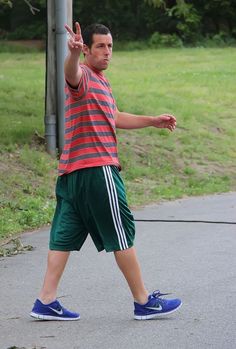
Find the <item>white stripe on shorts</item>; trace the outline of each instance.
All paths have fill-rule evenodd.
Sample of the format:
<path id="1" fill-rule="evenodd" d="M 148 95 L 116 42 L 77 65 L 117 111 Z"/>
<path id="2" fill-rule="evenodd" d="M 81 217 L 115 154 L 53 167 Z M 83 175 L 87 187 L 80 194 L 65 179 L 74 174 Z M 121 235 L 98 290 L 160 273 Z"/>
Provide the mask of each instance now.
<path id="1" fill-rule="evenodd" d="M 127 241 L 120 214 L 120 210 L 118 200 L 117 192 L 110 166 L 103 166 L 103 170 L 106 183 L 107 191 L 108 193 L 110 206 L 114 225 L 117 235 L 119 243 L 120 249 L 123 250 L 128 248 L 128 244 Z"/>

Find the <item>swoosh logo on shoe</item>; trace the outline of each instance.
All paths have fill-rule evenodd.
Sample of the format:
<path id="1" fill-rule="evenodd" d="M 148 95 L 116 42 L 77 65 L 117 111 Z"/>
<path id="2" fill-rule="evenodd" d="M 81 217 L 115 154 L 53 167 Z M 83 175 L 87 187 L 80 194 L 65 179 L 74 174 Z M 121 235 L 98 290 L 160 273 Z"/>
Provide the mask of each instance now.
<path id="1" fill-rule="evenodd" d="M 62 310 L 57 310 L 53 308 L 49 307 L 50 309 L 59 315 L 62 315 L 63 314 L 63 310 L 61 309 Z"/>
<path id="2" fill-rule="evenodd" d="M 158 307 L 146 307 L 146 309 L 155 310 L 156 311 L 157 310 L 161 311 L 162 310 L 162 306 L 160 305 L 156 306 Z"/>

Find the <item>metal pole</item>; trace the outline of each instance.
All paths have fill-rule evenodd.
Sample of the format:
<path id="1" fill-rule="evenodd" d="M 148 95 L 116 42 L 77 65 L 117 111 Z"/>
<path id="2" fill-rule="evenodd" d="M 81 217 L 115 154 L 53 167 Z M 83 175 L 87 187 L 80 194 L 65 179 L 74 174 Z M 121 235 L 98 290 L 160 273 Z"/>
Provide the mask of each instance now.
<path id="1" fill-rule="evenodd" d="M 67 21 L 67 0 L 55 0 L 56 20 L 56 63 L 57 97 L 57 115 L 58 127 L 59 153 L 61 154 L 64 144 L 64 103 L 65 99 L 64 88 L 64 62 L 66 55 L 67 51 L 66 40 L 66 31 L 64 26 Z"/>
<path id="2" fill-rule="evenodd" d="M 55 18 L 54 14 L 55 12 L 54 1 L 48 0 L 47 3 L 47 37 L 46 60 L 46 78 L 45 76 L 46 83 L 45 92 L 46 96 L 45 101 L 45 116 L 44 120 L 45 124 L 45 129 L 46 151 L 55 158 L 56 155 L 56 147 L 57 149 L 56 140 L 56 84 L 56 54 L 55 31 Z"/>
<path id="3" fill-rule="evenodd" d="M 72 29 L 72 25 L 73 11 L 73 0 L 67 0 L 67 23 Z"/>

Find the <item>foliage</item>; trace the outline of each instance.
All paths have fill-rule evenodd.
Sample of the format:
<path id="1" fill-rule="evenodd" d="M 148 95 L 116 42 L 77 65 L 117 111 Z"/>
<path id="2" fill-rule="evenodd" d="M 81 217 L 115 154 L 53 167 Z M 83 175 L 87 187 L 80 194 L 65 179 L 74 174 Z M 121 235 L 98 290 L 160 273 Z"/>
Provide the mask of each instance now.
<path id="1" fill-rule="evenodd" d="M 146 0 L 144 1 L 150 5 L 153 5 L 155 7 L 161 7 L 166 8 L 166 1 L 164 0 Z"/>
<path id="2" fill-rule="evenodd" d="M 3 6 L 7 6 L 11 8 L 13 5 L 11 0 L 0 0 L 0 5 Z"/>
<path id="3" fill-rule="evenodd" d="M 82 28 L 83 28 L 90 23 L 97 22 L 101 22 L 108 26 L 111 30 L 115 39 L 119 41 L 130 40 L 139 40 L 148 37 L 149 33 L 147 26 L 148 19 L 152 11 L 151 7 L 146 6 L 143 0 L 122 0 L 124 1 L 116 0 L 109 1 L 103 0 L 101 1 L 92 0 L 88 1 L 74 1 L 73 14 L 74 19 L 79 19 Z M 95 7 L 97 11 L 94 11 Z"/>
<path id="4" fill-rule="evenodd" d="M 130 41 L 115 41 L 113 47 L 113 51 L 131 51 L 144 50 L 148 48 L 149 46 L 148 41 L 146 40 L 133 41 L 128 40 Z"/>
<path id="5" fill-rule="evenodd" d="M 178 20 L 178 24 L 177 22 L 176 28 L 179 33 L 179 34 L 185 42 L 190 42 L 196 41 L 196 36 L 198 32 L 198 29 L 200 25 L 201 18 L 194 6 L 191 4 L 186 4 L 183 2 L 182 4 L 178 6 L 179 5 L 174 6 L 169 10 L 168 11 L 168 15 L 171 16 L 175 16 Z"/>
<path id="6" fill-rule="evenodd" d="M 46 29 L 44 23 L 41 22 L 43 21 L 35 21 L 34 23 L 27 25 L 27 27 L 23 24 L 18 26 L 15 30 L 5 35 L 5 39 L 12 40 L 22 40 L 26 39 L 30 40 L 37 39 L 46 39 Z"/>
<path id="7" fill-rule="evenodd" d="M 207 38 L 218 35 L 222 32 L 227 33 L 228 38 L 232 39 L 236 39 L 236 2 L 233 0 L 194 0 L 192 1 L 186 0 L 99 0 L 101 1 L 91 0 L 85 1 L 79 0 L 73 1 L 73 14 L 74 20 L 78 19 L 83 27 L 92 22 L 101 22 L 108 26 L 112 31 L 115 41 L 141 41 L 146 40 L 152 36 L 156 32 L 166 35 L 178 35 L 184 44 L 189 44 L 193 45 Z M 41 39 L 45 37 L 46 29 L 46 0 L 14 0 L 10 1 L 4 0 L 0 0 L 0 20 L 1 24 L 0 31 L 0 38 L 22 38 L 27 39 L 34 38 Z M 13 3 L 12 9 L 5 4 Z M 232 40 L 227 40 L 230 44 Z M 33 10 L 38 8 L 40 11 Z"/>
<path id="8" fill-rule="evenodd" d="M 23 0 L 14 0 L 10 2 L 13 3 L 11 7 L 4 5 L 0 10 L 0 20 L 1 24 L 0 31 L 0 38 L 13 40 L 20 39 L 45 39 L 46 35 L 46 0 L 37 0 L 33 1 Z"/>
<path id="9" fill-rule="evenodd" d="M 41 10 L 33 5 L 31 0 L 23 0 L 23 1 L 29 8 L 33 15 L 36 11 L 38 12 Z M 15 5 L 17 1 L 15 0 L 0 0 L 0 5 L 5 6 L 12 8 L 14 4 Z M 41 7 L 46 7 L 46 0 L 37 0 L 33 2 L 36 3 Z M 22 4 L 22 1 L 21 2 Z"/>
<path id="10" fill-rule="evenodd" d="M 149 45 L 154 48 L 165 47 L 182 47 L 183 45 L 182 40 L 175 34 L 169 35 L 171 34 L 161 34 L 157 32 L 155 32 L 151 37 L 149 40 Z"/>

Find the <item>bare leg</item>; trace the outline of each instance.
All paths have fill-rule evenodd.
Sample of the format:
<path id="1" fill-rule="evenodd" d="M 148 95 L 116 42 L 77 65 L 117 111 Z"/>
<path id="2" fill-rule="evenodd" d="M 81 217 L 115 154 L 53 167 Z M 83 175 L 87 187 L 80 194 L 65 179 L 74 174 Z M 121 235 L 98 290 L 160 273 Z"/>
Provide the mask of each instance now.
<path id="1" fill-rule="evenodd" d="M 135 301 L 141 304 L 145 304 L 148 299 L 148 292 L 144 285 L 144 283 L 142 278 L 140 266 L 137 257 L 136 252 L 134 247 L 121 251 L 115 251 L 114 254 L 118 265 L 123 274 L 127 281 Z"/>
<path id="2" fill-rule="evenodd" d="M 57 288 L 64 269 L 69 256 L 70 252 L 58 251 L 50 250 L 48 254 L 48 257 L 47 268 L 44 280 L 43 286 L 39 295 L 39 299 L 45 304 L 48 304 L 56 299 Z"/>

